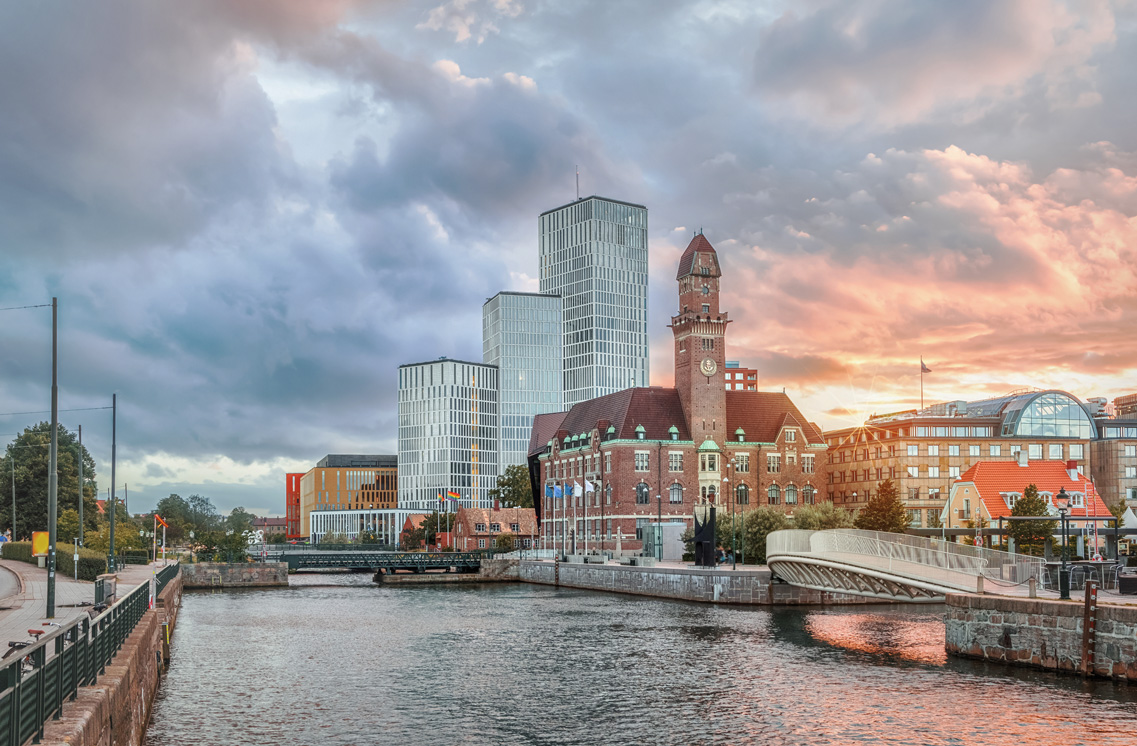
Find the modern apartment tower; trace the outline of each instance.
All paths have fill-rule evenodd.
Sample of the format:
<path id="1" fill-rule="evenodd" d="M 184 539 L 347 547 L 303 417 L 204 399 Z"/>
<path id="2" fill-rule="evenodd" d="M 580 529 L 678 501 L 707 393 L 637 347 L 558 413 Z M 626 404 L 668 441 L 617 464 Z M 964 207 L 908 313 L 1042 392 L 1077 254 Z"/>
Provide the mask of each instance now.
<path id="1" fill-rule="evenodd" d="M 511 465 L 526 465 L 529 440 L 534 415 L 564 410 L 562 367 L 562 299 L 555 295 L 502 291 L 483 304 L 483 362 L 498 369 L 498 469 L 501 474 Z"/>
<path id="2" fill-rule="evenodd" d="M 645 206 L 592 196 L 543 213 L 539 217 L 539 292 L 560 295 L 563 303 L 563 387 L 565 407 L 628 388 L 649 385 L 647 314 L 648 282 L 648 214 Z"/>
<path id="3" fill-rule="evenodd" d="M 418 511 L 440 509 L 439 495 L 455 492 L 462 507 L 487 508 L 493 507 L 487 493 L 496 486 L 498 471 L 498 367 L 491 365 L 441 358 L 434 361 L 399 366 L 398 407 L 398 508 Z"/>

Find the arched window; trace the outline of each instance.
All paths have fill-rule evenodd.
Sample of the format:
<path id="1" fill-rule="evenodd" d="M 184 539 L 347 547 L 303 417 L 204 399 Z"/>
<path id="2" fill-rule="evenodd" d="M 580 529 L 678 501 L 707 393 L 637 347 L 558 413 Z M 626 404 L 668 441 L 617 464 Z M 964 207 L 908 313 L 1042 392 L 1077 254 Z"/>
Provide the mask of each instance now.
<path id="1" fill-rule="evenodd" d="M 749 490 L 747 484 L 739 484 L 736 489 L 736 502 L 740 505 L 749 505 Z"/>
<path id="2" fill-rule="evenodd" d="M 780 489 L 778 485 L 773 484 L 768 487 L 768 504 L 773 505 L 780 504 Z"/>
<path id="3" fill-rule="evenodd" d="M 612 487 L 610 483 L 605 488 L 605 505 L 611 505 L 612 493 Z"/>
<path id="4" fill-rule="evenodd" d="M 785 492 L 785 503 L 789 505 L 797 503 L 797 486 L 791 484 L 786 487 Z"/>
<path id="5" fill-rule="evenodd" d="M 816 489 L 810 485 L 805 485 L 802 490 L 802 500 L 803 504 L 811 505 L 815 503 Z"/>
<path id="6" fill-rule="evenodd" d="M 636 487 L 636 504 L 640 504 L 642 505 L 649 504 L 649 488 L 647 484 L 641 481 Z"/>
<path id="7" fill-rule="evenodd" d="M 716 486 L 712 484 L 710 485 L 704 485 L 701 489 L 701 494 L 703 502 L 715 502 L 716 498 Z"/>
<path id="8" fill-rule="evenodd" d="M 680 504 L 683 502 L 682 497 L 683 489 L 681 485 L 677 483 L 673 483 L 669 489 L 669 499 L 671 504 Z"/>
<path id="9" fill-rule="evenodd" d="M 1067 394 L 1056 392 L 1050 392 L 1035 396 L 1015 411 L 1016 402 L 1011 403 L 1004 418 L 1003 431 L 1005 435 L 1089 439 L 1094 436 L 1093 424 L 1081 404 Z"/>

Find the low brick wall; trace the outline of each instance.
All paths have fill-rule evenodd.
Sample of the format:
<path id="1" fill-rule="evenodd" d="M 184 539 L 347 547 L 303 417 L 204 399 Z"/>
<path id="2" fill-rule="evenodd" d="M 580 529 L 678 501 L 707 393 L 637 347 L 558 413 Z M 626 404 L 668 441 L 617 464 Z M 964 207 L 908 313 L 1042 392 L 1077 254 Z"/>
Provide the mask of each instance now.
<path id="1" fill-rule="evenodd" d="M 1010 664 L 1058 671 L 1081 672 L 1084 603 L 952 593 L 947 598 L 945 645 L 948 653 L 956 656 L 1004 662 Z M 1137 607 L 1101 604 L 1099 596 L 1093 675 L 1137 683 Z"/>
<path id="2" fill-rule="evenodd" d="M 155 608 L 147 612 L 95 685 L 79 688 L 77 701 L 65 703 L 60 719 L 47 721 L 42 743 L 51 746 L 138 746 L 142 741 L 163 670 L 168 658 L 164 625 L 168 621 L 171 632 L 175 626 L 182 595 L 182 583 L 179 576 L 169 583 L 160 595 Z"/>
<path id="3" fill-rule="evenodd" d="M 820 605 L 882 603 L 879 599 L 817 591 L 779 583 L 771 583 L 771 572 L 766 568 L 741 570 L 661 567 L 639 567 L 611 564 L 579 564 L 559 563 L 559 584 L 554 577 L 555 567 L 552 561 L 520 561 L 520 581 L 535 583 L 690 601 L 733 604 L 770 605 Z"/>
<path id="4" fill-rule="evenodd" d="M 259 587 L 288 586 L 288 573 L 287 562 L 272 563 L 204 563 L 182 564 L 182 572 L 184 587 L 188 589 L 220 587 Z"/>

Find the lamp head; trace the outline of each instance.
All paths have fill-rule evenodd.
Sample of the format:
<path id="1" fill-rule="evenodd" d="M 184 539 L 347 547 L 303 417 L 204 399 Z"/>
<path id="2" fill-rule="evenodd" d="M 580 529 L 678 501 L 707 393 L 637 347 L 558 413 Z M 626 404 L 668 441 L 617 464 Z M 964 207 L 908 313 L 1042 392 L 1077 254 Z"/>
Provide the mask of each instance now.
<path id="1" fill-rule="evenodd" d="M 1057 508 L 1060 512 L 1066 512 L 1069 508 L 1070 499 L 1063 486 L 1055 497 L 1054 501 Z"/>

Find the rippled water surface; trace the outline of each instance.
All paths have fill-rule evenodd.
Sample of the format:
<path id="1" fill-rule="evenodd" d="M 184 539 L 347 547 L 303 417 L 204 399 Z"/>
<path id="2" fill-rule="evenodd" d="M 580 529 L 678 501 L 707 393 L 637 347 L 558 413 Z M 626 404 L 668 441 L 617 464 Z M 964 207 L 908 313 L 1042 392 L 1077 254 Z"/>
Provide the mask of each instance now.
<path id="1" fill-rule="evenodd" d="M 846 610 L 769 610 L 710 606 L 520 584 L 384 588 L 371 585 L 369 576 L 294 576 L 291 589 L 186 594 L 173 644 L 173 663 L 158 695 L 146 743 L 152 746 L 186 744 L 849 744 L 1133 744 L 1137 735 L 1137 689 L 945 658 L 941 607 L 851 607 Z"/>

